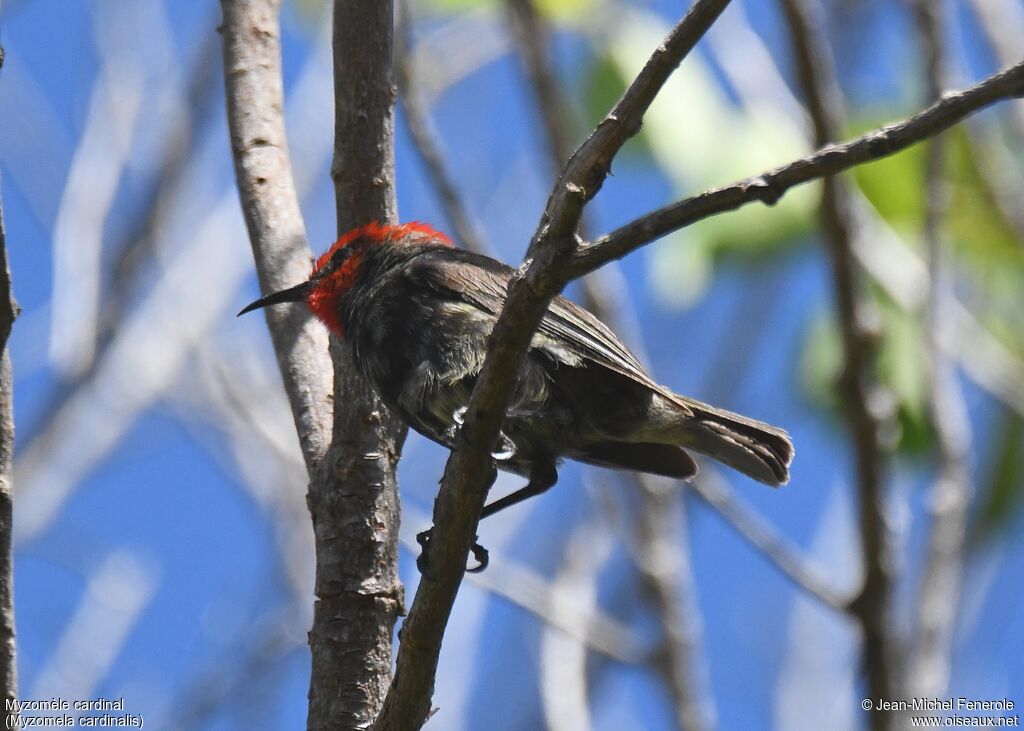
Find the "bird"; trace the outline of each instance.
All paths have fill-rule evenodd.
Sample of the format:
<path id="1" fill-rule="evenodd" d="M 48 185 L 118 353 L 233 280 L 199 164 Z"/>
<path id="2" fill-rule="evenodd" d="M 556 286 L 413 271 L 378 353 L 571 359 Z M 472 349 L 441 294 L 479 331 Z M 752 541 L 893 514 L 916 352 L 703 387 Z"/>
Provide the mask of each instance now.
<path id="1" fill-rule="evenodd" d="M 562 459 L 686 480 L 698 472 L 690 451 L 706 455 L 766 485 L 786 485 L 795 448 L 786 430 L 676 393 L 655 381 L 620 339 L 596 316 L 562 296 L 556 296 L 541 320 L 517 377 L 499 440 L 492 453 L 496 467 L 526 477 L 526 486 L 483 507 L 481 519 L 548 490 L 556 483 Z M 317 260 L 307 281 L 265 296 L 244 307 L 238 315 L 275 304 L 303 302 L 334 336 L 348 342 L 357 368 L 387 406 L 396 411 L 409 427 L 440 445 L 453 449 L 471 393 L 485 360 L 487 341 L 504 304 L 514 269 L 490 257 L 457 248 L 447 236 L 422 222 L 392 225 L 373 222 L 346 232 Z M 486 550 L 474 541 L 473 551 L 482 566 L 486 566 Z M 425 555 L 430 539 L 429 530 L 419 537 Z"/>

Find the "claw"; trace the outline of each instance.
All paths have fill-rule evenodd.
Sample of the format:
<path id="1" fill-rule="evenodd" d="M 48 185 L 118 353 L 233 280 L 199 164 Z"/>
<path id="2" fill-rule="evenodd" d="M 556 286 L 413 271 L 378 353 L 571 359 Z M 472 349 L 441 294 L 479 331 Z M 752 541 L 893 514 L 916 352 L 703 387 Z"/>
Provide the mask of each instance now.
<path id="1" fill-rule="evenodd" d="M 515 456 L 516 452 L 516 448 L 514 442 L 503 432 L 499 432 L 499 444 L 495 451 L 491 452 L 491 457 L 498 461 L 503 461 L 508 460 Z"/>
<path id="2" fill-rule="evenodd" d="M 489 565 L 489 553 L 487 549 L 480 545 L 477 541 L 477 537 L 475 537 L 471 549 L 472 554 L 478 565 L 474 567 L 465 569 L 469 573 L 479 573 L 484 571 Z"/>
<path id="3" fill-rule="evenodd" d="M 509 460 L 516 455 L 516 445 L 504 432 L 500 432 L 499 437 L 498 444 L 491 453 L 492 458 L 499 461 Z M 445 432 L 445 437 L 453 442 L 457 439 L 459 432 L 464 424 L 466 414 L 468 410 L 468 406 L 461 406 L 452 413 L 452 424 Z"/>
<path id="4" fill-rule="evenodd" d="M 429 551 L 432 540 L 433 527 L 417 534 L 416 539 L 422 550 L 416 561 L 417 568 L 424 577 L 432 578 L 429 573 L 430 565 Z M 489 564 L 489 551 L 480 545 L 474 536 L 474 541 L 471 547 L 472 554 L 478 565 L 473 567 L 467 567 L 466 571 L 470 573 L 478 573 L 484 571 Z"/>
<path id="5" fill-rule="evenodd" d="M 432 539 L 433 526 L 429 529 L 421 532 L 417 534 L 416 539 L 421 548 L 421 552 L 416 561 L 417 568 L 422 575 L 428 576 L 430 562 L 429 557 L 429 546 Z"/>

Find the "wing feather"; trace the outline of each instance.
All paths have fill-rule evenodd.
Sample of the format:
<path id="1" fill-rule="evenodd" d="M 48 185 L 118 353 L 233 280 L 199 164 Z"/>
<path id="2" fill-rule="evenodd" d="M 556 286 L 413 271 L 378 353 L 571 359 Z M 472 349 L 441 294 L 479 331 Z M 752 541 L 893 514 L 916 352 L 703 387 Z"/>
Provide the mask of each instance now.
<path id="1" fill-rule="evenodd" d="M 657 384 L 647 373 L 635 357 L 610 329 L 591 313 L 561 296 L 556 296 L 539 326 L 532 347 L 543 349 L 558 360 L 570 365 L 598 366 L 619 374 L 674 400 L 675 395 Z M 488 258 L 468 252 L 448 248 L 420 256 L 424 267 L 416 269 L 423 282 L 443 296 L 453 297 L 481 309 L 496 319 L 505 301 L 508 283 L 513 273 L 510 267 Z"/>

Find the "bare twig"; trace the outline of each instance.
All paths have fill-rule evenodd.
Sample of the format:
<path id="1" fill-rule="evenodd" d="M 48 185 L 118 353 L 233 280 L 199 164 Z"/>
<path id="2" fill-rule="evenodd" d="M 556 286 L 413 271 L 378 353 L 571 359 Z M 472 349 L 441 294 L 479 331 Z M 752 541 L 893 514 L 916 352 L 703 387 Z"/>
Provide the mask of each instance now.
<path id="1" fill-rule="evenodd" d="M 992 48 L 998 63 L 1007 66 L 1024 53 L 1024 42 L 1019 31 L 1024 23 L 1024 8 L 1015 0 L 973 0 L 972 5 Z M 1011 111 L 1011 125 L 1018 140 L 1024 139 L 1024 108 L 1020 105 Z"/>
<path id="2" fill-rule="evenodd" d="M 968 459 L 971 439 L 969 420 L 954 370 L 939 338 L 940 323 L 944 322 L 952 284 L 942 248 L 942 221 L 948 201 L 947 183 L 944 177 L 945 137 L 939 136 L 929 142 L 925 166 L 925 234 L 930 286 L 924 315 L 928 357 L 927 373 L 928 405 L 935 436 L 938 467 L 930 501 L 931 523 L 917 605 L 918 624 L 908 680 L 914 693 L 935 698 L 948 686 L 955 620 L 960 604 L 963 576 L 963 559 L 969 499 L 972 488 Z M 924 52 L 928 94 L 932 99 L 940 96 L 949 76 L 944 38 L 945 28 L 943 4 L 920 0 L 910 0 Z"/>
<path id="3" fill-rule="evenodd" d="M 13 599 L 12 516 L 12 483 L 14 442 L 13 385 L 13 370 L 7 345 L 14 321 L 20 311 L 13 294 L 7 256 L 2 204 L 0 204 L 0 691 L 5 703 L 17 699 L 18 684 L 16 657 L 15 612 Z M 18 712 L 5 711 L 5 721 L 12 723 Z"/>
<path id="4" fill-rule="evenodd" d="M 539 14 L 533 0 L 506 0 L 510 18 L 512 32 L 524 64 L 545 134 L 549 155 L 556 173 L 566 164 L 572 151 L 572 144 L 569 132 L 570 110 L 565 95 L 558 82 L 549 52 L 549 29 Z"/>
<path id="5" fill-rule="evenodd" d="M 684 494 L 680 486 L 646 475 L 636 474 L 634 479 L 642 498 L 635 533 L 637 555 L 635 563 L 658 616 L 662 639 L 655 665 L 672 698 L 678 728 L 692 731 L 713 728 L 715 714 L 712 697 L 707 687 L 706 669 L 702 653 L 702 620 L 694 595 L 692 571 L 688 549 Z"/>
<path id="6" fill-rule="evenodd" d="M 740 502 L 729 488 L 727 482 L 715 471 L 706 467 L 691 481 L 695 494 L 707 503 L 749 543 L 779 569 L 809 596 L 838 611 L 845 612 L 849 610 L 850 598 L 838 591 L 824 575 L 798 553 L 798 549 L 777 533 L 759 516 Z"/>
<path id="7" fill-rule="evenodd" d="M 856 467 L 860 533 L 864 576 L 862 588 L 850 607 L 863 630 L 863 655 L 869 698 L 898 698 L 902 679 L 893 620 L 893 542 L 885 500 L 885 456 L 882 440 L 884 414 L 879 412 L 881 388 L 873 376 L 874 347 L 867 328 L 870 310 L 865 298 L 863 272 L 856 263 L 853 250 L 857 234 L 856 215 L 845 182 L 837 177 L 825 177 L 821 203 L 823 232 L 829 251 L 845 365 L 839 386 L 845 415 L 852 436 Z M 818 4 L 813 0 L 781 0 L 793 44 L 798 75 L 811 117 L 816 145 L 823 146 L 836 137 L 842 127 L 842 93 L 834 72 Z M 878 712 L 871 717 L 874 728 L 893 728 L 895 714 Z"/>
<path id="8" fill-rule="evenodd" d="M 493 473 L 488 447 L 497 439 L 515 378 L 534 331 L 552 297 L 565 285 L 565 269 L 576 246 L 575 232 L 584 206 L 600 189 L 613 158 L 625 141 L 639 130 L 643 114 L 671 72 L 695 45 L 729 0 L 699 0 L 651 58 L 612 111 L 569 161 L 552 193 L 529 251 L 534 260 L 510 283 L 508 300 L 489 340 L 488 355 L 469 404 L 460 442 L 449 459 L 434 511 L 435 536 L 431 549 L 436 580 L 422 581 L 404 627 L 395 678 L 378 721 L 378 729 L 418 729 L 428 715 L 443 631 L 463 575 L 468 551 Z"/>
<path id="9" fill-rule="evenodd" d="M 726 186 L 709 190 L 662 208 L 633 221 L 581 248 L 575 257 L 570 270 L 571 277 L 581 276 L 662 236 L 706 218 L 755 202 L 773 204 L 792 187 L 842 172 L 863 163 L 889 156 L 942 132 L 979 110 L 996 102 L 1024 95 L 1024 61 L 992 76 L 965 90 L 945 94 L 940 101 L 906 120 L 874 130 L 845 144 L 826 144 L 812 155 Z"/>
<path id="10" fill-rule="evenodd" d="M 412 18 L 408 0 L 399 0 L 399 10 L 396 23 L 395 72 L 404 108 L 406 124 L 415 146 L 437 191 L 448 221 L 456 238 L 464 248 L 481 254 L 485 251 L 483 239 L 460 195 L 458 188 L 446 165 L 441 149 L 440 137 L 432 122 L 422 93 L 416 81 L 412 50 Z"/>
<path id="11" fill-rule="evenodd" d="M 687 547 L 678 513 L 683 510 L 682 493 L 677 490 L 667 493 L 656 485 L 654 479 L 633 473 L 629 480 L 641 500 L 636 539 L 641 556 L 636 564 L 653 603 L 662 629 L 662 647 L 656 668 L 673 700 L 679 726 L 690 731 L 700 731 L 710 726 L 714 714 L 709 693 L 703 692 L 700 681 L 706 674 L 700 651 L 701 623 L 697 603 L 693 600 L 694 588 Z M 549 51 L 549 29 L 532 0 L 507 0 L 512 30 L 524 64 L 545 134 L 552 170 L 556 175 L 572 153 L 570 129 L 571 111 L 558 81 Z M 606 271 L 593 272 L 580 280 L 584 305 L 619 334 L 626 332 L 619 315 L 623 304 L 615 301 L 613 290 L 599 279 Z M 587 236 L 587 222 L 585 214 L 578 229 L 582 238 Z M 627 338 L 634 346 L 641 339 L 636 332 Z"/>
<path id="12" fill-rule="evenodd" d="M 727 188 L 709 192 L 670 207 L 620 230 L 575 254 L 574 233 L 584 205 L 600 189 L 612 157 L 638 126 L 643 112 L 668 74 L 724 7 L 725 3 L 699 2 L 654 55 L 614 109 L 569 161 L 548 203 L 543 220 L 531 244 L 532 261 L 511 282 L 506 306 L 489 342 L 489 354 L 468 409 L 459 447 L 452 453 L 435 508 L 435 537 L 431 552 L 437 580 L 422 582 L 404 630 L 396 677 L 379 719 L 380 728 L 418 728 L 429 711 L 431 690 L 444 625 L 464 569 L 464 563 L 493 468 L 487 454 L 498 433 L 518 365 L 551 297 L 568 281 L 675 228 L 754 200 L 773 202 L 792 185 L 841 171 L 857 163 L 885 156 L 949 127 L 970 113 L 997 100 L 1024 93 L 1024 63 L 1000 73 L 962 93 L 953 95 L 904 123 L 878 131 L 844 146 L 826 148 L 817 154 Z"/>
<path id="13" fill-rule="evenodd" d="M 963 366 L 965 374 L 981 387 L 1024 416 L 1024 362 L 1000 343 L 950 291 L 947 316 L 940 333 L 944 349 Z M 854 254 L 858 261 L 886 293 L 905 310 L 915 312 L 924 308 L 928 294 L 928 274 L 926 265 L 913 248 L 883 220 L 858 190 L 854 189 L 856 209 L 864 235 L 857 240 Z M 709 37 L 718 60 L 731 85 L 736 88 L 746 106 L 753 108 L 770 100 L 773 107 L 785 109 L 795 125 L 806 122 L 792 110 L 800 108 L 759 38 L 750 28 L 737 5 Z M 1008 219 L 1018 219 L 1024 232 L 1024 219 L 1013 195 L 1024 186 L 1004 179 L 997 169 L 1012 166 L 998 148 L 987 152 L 1000 160 L 982 165 L 985 186 L 999 189 L 999 196 L 1009 198 L 1003 205 L 1013 210 L 1004 212 Z"/>

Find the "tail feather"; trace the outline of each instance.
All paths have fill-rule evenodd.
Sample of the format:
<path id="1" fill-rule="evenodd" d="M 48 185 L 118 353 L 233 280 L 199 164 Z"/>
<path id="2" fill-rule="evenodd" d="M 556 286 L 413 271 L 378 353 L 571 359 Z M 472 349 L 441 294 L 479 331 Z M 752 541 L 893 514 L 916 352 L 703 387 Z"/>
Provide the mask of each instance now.
<path id="1" fill-rule="evenodd" d="M 682 445 L 713 458 L 763 483 L 773 486 L 785 485 L 789 479 L 789 467 L 794 454 L 793 444 L 785 430 L 727 411 L 691 402 L 687 402 L 692 413 L 683 426 Z"/>
<path id="2" fill-rule="evenodd" d="M 646 443 L 632 443 L 609 441 L 603 441 L 588 444 L 571 456 L 576 459 L 591 464 L 612 468 L 643 472 L 680 479 L 692 477 L 697 471 L 697 467 L 690 456 L 680 447 L 673 445 Z"/>

